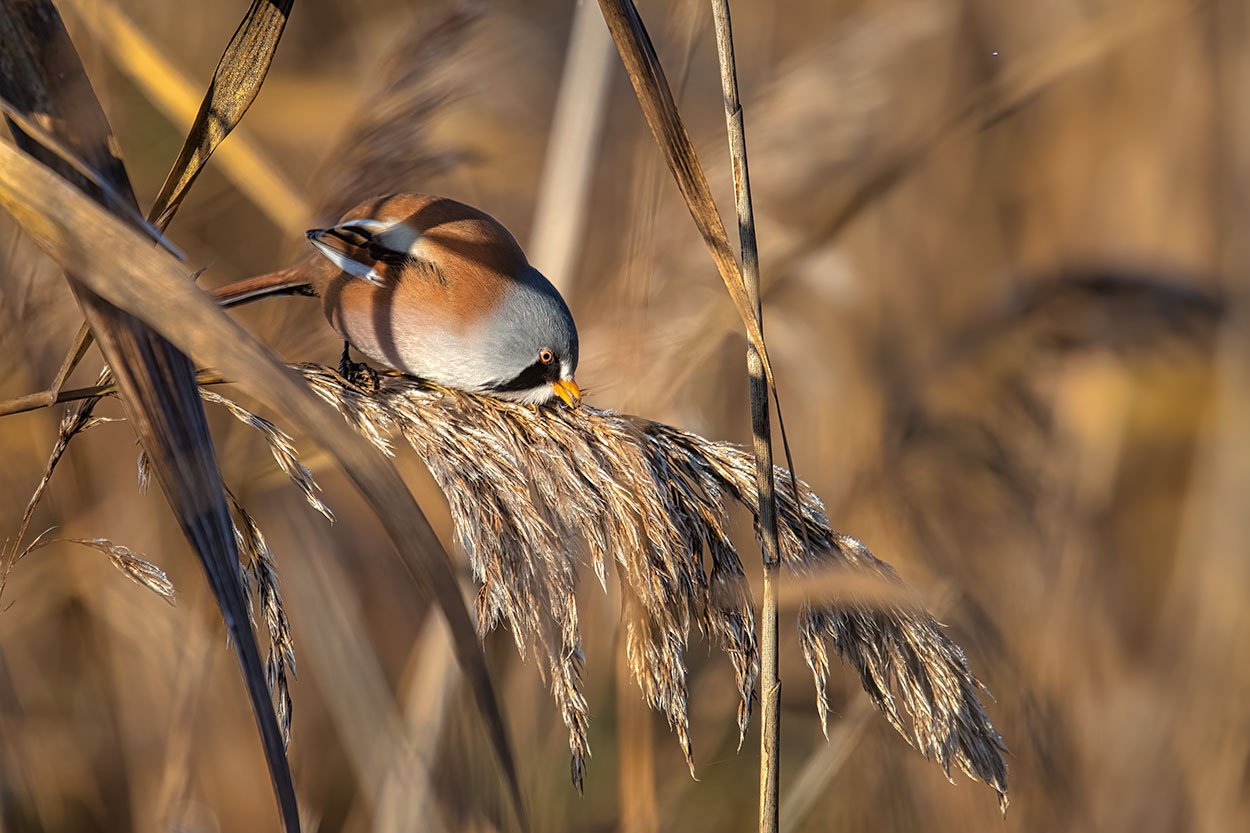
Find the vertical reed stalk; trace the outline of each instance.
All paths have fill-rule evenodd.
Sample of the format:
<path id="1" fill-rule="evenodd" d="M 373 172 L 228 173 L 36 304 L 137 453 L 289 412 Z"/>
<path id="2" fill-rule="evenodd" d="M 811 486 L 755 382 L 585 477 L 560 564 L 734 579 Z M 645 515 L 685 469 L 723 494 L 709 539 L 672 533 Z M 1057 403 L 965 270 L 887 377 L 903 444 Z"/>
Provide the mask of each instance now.
<path id="1" fill-rule="evenodd" d="M 535 208 L 534 225 L 528 250 L 531 260 L 560 291 L 568 296 L 573 289 L 573 278 L 583 244 L 588 202 L 605 119 L 614 62 L 612 40 L 596 5 L 581 2 L 575 11 Z"/>
<path id="2" fill-rule="evenodd" d="M 769 408 L 769 392 L 761 359 L 754 345 L 748 344 L 747 364 L 749 375 L 757 490 L 759 497 L 759 531 L 763 553 L 764 581 L 764 601 L 761 622 L 761 731 L 759 829 L 762 833 L 777 833 L 779 817 L 780 689 L 778 646 L 778 604 L 779 556 Z M 711 0 L 733 173 L 744 283 L 762 334 L 763 328 L 759 263 L 749 179 L 743 113 L 739 98 L 728 0 Z"/>

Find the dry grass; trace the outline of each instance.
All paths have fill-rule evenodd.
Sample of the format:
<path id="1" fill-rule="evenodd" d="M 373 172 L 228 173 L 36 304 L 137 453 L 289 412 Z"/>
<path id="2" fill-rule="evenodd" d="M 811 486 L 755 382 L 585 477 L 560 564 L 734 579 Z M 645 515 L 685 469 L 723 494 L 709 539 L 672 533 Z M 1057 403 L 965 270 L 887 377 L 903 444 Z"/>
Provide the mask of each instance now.
<path id="1" fill-rule="evenodd" d="M 1241 388 L 1245 271 L 1221 255 L 1241 220 L 1236 162 L 1244 39 L 1213 3 L 949 3 L 921 0 L 775 4 L 743 0 L 733 5 L 758 219 L 769 339 L 799 470 L 826 502 L 825 514 L 905 574 L 996 696 L 989 709 L 1011 749 L 1012 809 L 1003 822 L 985 789 L 950 786 L 885 727 L 856 673 L 828 673 L 829 748 L 796 629 L 782 627 L 783 830 L 1094 830 L 1128 833 L 1245 829 L 1250 819 L 1244 784 L 1250 734 L 1241 731 L 1250 682 L 1228 652 L 1248 634 L 1241 577 L 1248 412 Z M 129 426 L 99 424 L 73 441 L 30 524 L 60 537 L 117 541 L 156 563 L 179 589 L 175 608 L 120 577 L 104 557 L 43 548 L 11 572 L 0 617 L 0 818 L 7 831 L 271 829 L 274 816 L 254 728 L 196 563 L 157 498 L 136 498 Z M 526 241 L 565 49 L 571 4 L 506 0 L 470 9 L 370 0 L 352 6 L 301 0 L 247 126 L 272 166 L 328 214 L 378 182 L 447 193 L 488 208 Z M 459 678 L 439 675 L 447 699 L 421 696 L 440 654 L 415 641 L 431 608 L 387 555 L 391 546 L 312 437 L 277 409 L 238 400 L 291 434 L 337 520 L 328 526 L 275 466 L 267 437 L 208 405 L 224 478 L 267 535 L 299 657 L 290 752 L 301 800 L 322 831 L 374 829 L 395 787 L 416 781 L 448 831 L 508 829 L 488 750 Z M 660 719 L 628 712 L 641 700 L 625 655 L 630 624 L 650 622 L 642 597 L 620 599 L 629 583 L 612 550 L 603 559 L 608 594 L 586 585 L 576 597 L 593 760 L 579 801 L 564 768 L 570 733 L 546 689 L 556 679 L 537 635 L 523 631 L 529 664 L 522 667 L 506 633 L 484 641 L 515 739 L 525 750 L 522 778 L 535 829 L 745 831 L 755 827 L 755 755 L 737 754 L 740 689 L 733 662 L 699 645 L 710 624 L 691 613 L 688 646 L 660 646 L 682 662 L 697 783 Z M 620 75 L 616 75 L 569 296 L 585 346 L 579 377 L 597 407 L 627 409 L 711 437 L 747 440 L 739 326 Z M 75 331 L 74 304 L 32 246 L 0 246 L 0 390 L 13 397 L 47 384 Z M 210 163 L 169 233 L 213 285 L 282 266 L 299 249 Z M 663 31 L 661 3 L 640 3 L 672 81 L 688 55 L 690 76 L 678 100 L 723 212 L 732 202 L 707 4 L 693 0 L 679 10 L 699 23 Z M 157 194 L 182 137 L 73 19 L 70 28 L 113 123 L 138 193 Z M 216 9 L 118 0 L 117 7 L 195 83 L 205 84 L 235 23 Z M 58 435 L 57 411 L 0 419 L 0 527 L 11 536 Z M 290 361 L 333 362 L 339 347 L 313 307 L 299 300 L 240 314 Z M 396 461 L 454 555 L 455 532 L 437 489 L 396 434 Z M 551 556 L 594 576 L 589 545 Z M 749 510 L 730 529 L 748 573 Z M 559 648 L 561 607 L 535 622 Z M 892 690 L 907 738 L 916 743 L 902 686 Z M 803 601 L 794 581 L 782 598 L 783 625 Z M 864 586 L 873 608 L 911 602 Z M 408 765 L 411 732 L 430 756 Z M 349 156 L 364 129 L 378 150 Z M 623 806 L 650 795 L 648 813 Z M 615 690 L 618 659 L 631 679 Z"/>

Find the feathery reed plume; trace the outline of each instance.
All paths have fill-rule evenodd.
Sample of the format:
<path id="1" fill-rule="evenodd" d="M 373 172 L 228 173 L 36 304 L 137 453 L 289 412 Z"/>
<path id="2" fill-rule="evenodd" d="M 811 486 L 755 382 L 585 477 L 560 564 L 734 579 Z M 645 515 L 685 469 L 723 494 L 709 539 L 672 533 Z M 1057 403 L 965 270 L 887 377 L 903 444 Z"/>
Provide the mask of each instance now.
<path id="1" fill-rule="evenodd" d="M 287 678 L 288 668 L 292 676 L 297 676 L 292 633 L 279 590 L 276 566 L 272 553 L 259 527 L 234 494 L 227 488 L 227 496 L 235 516 L 233 528 L 240 555 L 240 576 L 245 596 L 252 605 L 249 612 L 255 626 L 255 596 L 263 615 L 270 642 L 266 662 L 266 682 L 275 702 L 275 711 L 285 743 L 289 744 L 292 719 L 292 705 Z M 238 419 L 264 436 L 279 467 L 314 509 L 333 523 L 333 513 L 316 494 L 320 490 L 311 473 L 299 460 L 290 437 L 267 420 L 202 386 L 199 390 L 204 401 L 220 405 Z M 164 572 L 129 549 L 102 538 L 43 540 L 44 532 L 7 561 L 0 582 L 0 592 L 13 565 L 30 553 L 47 545 L 64 541 L 94 548 L 108 555 L 113 564 L 128 577 L 172 602 L 174 587 Z M 62 421 L 59 438 L 45 472 L 30 501 L 18 535 L 18 544 L 24 535 L 31 516 L 72 436 L 103 423 L 121 421 L 113 418 L 86 416 L 91 410 L 69 409 Z M 137 456 L 138 491 L 147 492 L 151 471 L 150 459 L 141 448 Z M 109 375 L 106 370 L 101 376 L 101 382 L 107 381 Z M 93 406 L 99 399 L 93 398 L 88 400 Z"/>
<path id="2" fill-rule="evenodd" d="M 63 539 L 65 543 L 73 543 L 94 549 L 106 555 L 114 566 L 124 575 L 140 586 L 151 590 L 172 605 L 175 589 L 165 572 L 128 548 L 103 538 Z"/>
<path id="3" fill-rule="evenodd" d="M 852 593 L 849 600 L 827 603 L 808 599 L 800 607 L 798 626 L 804 654 L 816 682 L 818 711 L 827 736 L 828 705 L 824 694 L 829 668 L 828 647 L 857 669 L 865 690 L 891 725 L 927 758 L 937 761 L 948 774 L 952 761 L 972 778 L 979 778 L 997 790 L 1004 811 L 1007 805 L 1005 766 L 999 753 L 1006 749 L 979 700 L 984 687 L 970 671 L 964 652 L 944 634 L 939 623 L 918 604 L 906 605 L 876 599 L 857 604 Z M 875 557 L 860 541 L 831 529 L 820 500 L 805 483 L 800 483 L 803 502 L 799 507 L 789 493 L 778 496 L 779 538 L 783 566 L 797 574 L 844 570 L 856 574 L 868 574 L 894 584 L 901 581 L 891 566 Z M 751 454 L 731 444 L 716 442 L 657 423 L 650 423 L 651 433 L 688 449 L 690 465 L 707 465 L 713 478 L 733 498 L 747 507 L 759 522 Z M 789 476 L 779 468 L 776 476 Z"/>
<path id="4" fill-rule="evenodd" d="M 266 658 L 266 683 L 275 702 L 275 711 L 285 744 L 289 744 L 293 712 L 287 677 L 288 667 L 292 676 L 297 676 L 292 633 L 280 592 L 275 560 L 265 538 L 258 525 L 232 491 L 227 488 L 227 496 L 234 514 L 233 528 L 240 555 L 239 575 L 249 606 L 250 619 L 255 627 L 255 606 L 259 603 L 269 637 L 268 654 Z M 333 514 L 316 494 L 319 488 L 308 469 L 299 461 L 290 437 L 267 420 L 240 406 L 232 400 L 201 387 L 201 395 L 206 401 L 220 405 L 242 422 L 262 434 L 266 439 L 278 465 L 311 506 L 333 523 Z M 137 461 L 139 492 L 146 492 L 150 475 L 150 462 L 141 449 Z"/>
<path id="5" fill-rule="evenodd" d="M 234 534 L 240 555 L 240 576 L 245 596 L 251 605 L 249 612 L 255 627 L 255 606 L 259 604 L 269 637 L 268 654 L 266 658 L 266 682 L 274 701 L 275 711 L 285 744 L 289 744 L 293 711 L 287 675 L 297 676 L 292 633 L 280 591 L 275 560 L 261 529 L 231 490 L 227 489 L 227 496 L 234 514 Z M 209 389 L 201 387 L 200 394 L 205 401 L 222 406 L 232 415 L 264 436 L 277 464 L 312 507 L 332 523 L 334 519 L 333 513 L 317 494 L 320 490 L 310 471 L 299 460 L 290 436 L 270 422 Z M 141 493 L 147 490 L 150 474 L 150 461 L 141 448 L 137 458 L 138 488 Z M 128 575 L 146 586 L 153 586 L 140 578 L 115 558 L 114 563 Z M 166 581 L 164 573 L 152 565 L 142 562 Z M 82 430 L 98 422 L 111 421 L 104 418 L 96 418 Z M 119 547 L 126 555 L 131 552 L 125 548 Z M 36 547 L 32 544 L 22 555 Z"/>
<path id="6" fill-rule="evenodd" d="M 467 554 L 478 586 L 477 607 L 480 634 L 507 624 L 522 656 L 534 655 L 569 732 L 572 779 L 580 790 L 587 754 L 588 708 L 581 683 L 584 661 L 575 596 L 579 561 L 586 558 L 605 589 L 608 563 L 614 561 L 622 584 L 628 661 L 647 702 L 666 716 L 693 773 L 684 655 L 692 625 L 722 647 L 736 671 L 739 736 L 746 731 L 759 663 L 752 604 L 739 555 L 728 533 L 732 501 L 757 514 L 752 455 L 734 444 L 717 442 L 653 421 L 591 408 L 537 408 L 437 387 L 405 377 L 382 376 L 377 391 L 364 391 L 327 368 L 308 364 L 296 366 L 315 393 L 333 406 L 383 453 L 394 453 L 389 438 L 398 434 L 420 455 L 449 502 L 457 538 Z M 824 694 L 831 648 L 859 672 L 865 689 L 896 731 L 948 772 L 952 763 L 996 789 L 1005 808 L 1006 780 L 1002 743 L 979 699 L 983 686 L 971 673 L 964 655 L 920 604 L 865 598 L 805 601 L 799 616 L 800 637 L 815 679 L 822 722 L 828 718 Z M 901 585 L 897 574 L 858 541 L 831 529 L 820 499 L 801 481 L 799 499 L 784 489 L 777 497 L 784 567 L 799 574 L 833 569 Z"/>

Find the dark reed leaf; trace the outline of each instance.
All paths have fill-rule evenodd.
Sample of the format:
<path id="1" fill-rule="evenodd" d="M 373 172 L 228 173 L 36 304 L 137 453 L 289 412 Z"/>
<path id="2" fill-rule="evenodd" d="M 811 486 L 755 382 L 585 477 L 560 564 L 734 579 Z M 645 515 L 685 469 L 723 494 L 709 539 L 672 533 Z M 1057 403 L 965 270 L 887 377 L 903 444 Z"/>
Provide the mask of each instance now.
<path id="1" fill-rule="evenodd" d="M 396 470 L 365 440 L 350 429 L 339 415 L 317 399 L 294 373 L 281 365 L 267 347 L 189 281 L 180 264 L 67 185 L 62 179 L 6 144 L 0 143 L 0 201 L 44 250 L 114 304 L 146 320 L 167 338 L 236 381 L 247 393 L 302 428 L 338 460 L 390 535 L 407 570 L 444 612 L 459 662 L 482 714 L 521 826 L 527 829 L 518 778 L 497 696 L 449 559 Z M 262 677 L 260 692 L 267 698 Z M 236 563 L 234 588 L 238 589 Z"/>
<path id="2" fill-rule="evenodd" d="M 294 0 L 254 0 L 222 56 L 196 118 L 161 190 L 148 213 L 149 221 L 163 232 L 167 228 L 191 186 L 216 148 L 238 124 L 254 100 L 266 76 Z M 90 344 L 90 332 L 84 327 L 78 334 L 53 387 L 57 391 Z"/>
<path id="3" fill-rule="evenodd" d="M 293 784 L 238 577 L 238 559 L 228 507 L 192 364 L 181 352 L 135 316 L 117 309 L 80 280 L 78 270 L 66 268 L 69 283 L 116 379 L 125 411 L 137 434 L 182 530 L 199 556 L 236 649 L 260 732 L 286 831 L 300 830 Z M 2 0 L 0 8 L 0 94 L 33 119 L 47 123 L 53 136 L 117 193 L 126 196 L 137 214 L 138 206 L 109 125 L 56 9 L 46 0 Z M 104 190 L 10 121 L 16 143 L 53 170 L 44 169 L 8 145 L 5 149 L 18 166 L 37 169 L 57 186 L 103 215 L 86 197 L 107 206 Z M 88 416 L 93 402 L 78 410 Z M 185 283 L 184 275 L 173 279 Z"/>
<path id="4" fill-rule="evenodd" d="M 45 151 L 54 154 L 60 162 L 66 165 L 97 189 L 107 208 L 136 225 L 141 226 L 163 248 L 180 260 L 185 260 L 185 254 L 160 234 L 161 230 L 152 225 L 138 210 L 132 191 L 118 192 L 105 177 L 85 164 L 82 159 L 60 143 L 56 138 L 23 112 L 21 108 L 0 97 L 0 108 L 10 125 L 18 128 Z"/>

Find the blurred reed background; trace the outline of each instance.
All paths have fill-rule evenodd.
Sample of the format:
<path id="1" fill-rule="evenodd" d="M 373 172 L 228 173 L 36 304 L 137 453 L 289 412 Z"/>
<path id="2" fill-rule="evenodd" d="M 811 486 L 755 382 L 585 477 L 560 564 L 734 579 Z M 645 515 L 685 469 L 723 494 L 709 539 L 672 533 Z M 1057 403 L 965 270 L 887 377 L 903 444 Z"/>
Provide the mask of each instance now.
<path id="1" fill-rule="evenodd" d="M 798 470 L 825 499 L 834 527 L 861 538 L 923 593 L 998 700 L 988 708 L 1011 750 L 1012 809 L 1000 820 L 992 792 L 961 777 L 952 788 L 869 708 L 853 672 L 834 673 L 829 743 L 824 741 L 789 609 L 782 609 L 782 825 L 785 830 L 1227 831 L 1250 827 L 1250 671 L 1239 654 L 1250 634 L 1244 500 L 1250 489 L 1246 210 L 1250 202 L 1250 30 L 1244 2 L 1061 0 L 1025 5 L 982 0 L 738 0 L 733 7 L 765 286 L 766 324 Z M 300 0 L 258 102 L 203 175 L 169 233 L 212 286 L 278 267 L 304 251 L 301 232 L 370 194 L 411 189 L 455 196 L 496 214 L 560 283 L 579 323 L 587 400 L 724 439 L 749 440 L 741 329 L 643 121 L 593 3 L 579 26 L 571 0 L 506 0 L 466 3 Z M 159 495 L 136 495 L 133 436 L 124 425 L 101 425 L 75 441 L 33 526 L 73 538 L 107 536 L 164 566 L 180 592 L 173 608 L 125 580 L 97 553 L 61 545 L 37 551 L 12 572 L 0 618 L 0 831 L 273 830 L 277 818 L 247 702 L 198 567 Z M 263 528 L 276 556 L 299 661 L 290 755 L 307 828 L 325 831 L 494 830 L 508 817 L 482 729 L 460 686 L 442 628 L 349 487 L 308 438 L 296 438 L 338 521 L 328 526 L 275 469 L 260 437 L 212 408 L 225 479 Z M 535 830 L 748 831 L 756 826 L 756 723 L 737 754 L 733 670 L 718 652 L 691 647 L 689 672 L 696 783 L 662 718 L 646 710 L 624 668 L 618 596 L 586 579 L 581 596 L 592 748 L 583 799 L 568 785 L 566 732 L 533 666 L 521 664 L 505 632 L 488 638 Z M 66 0 L 59 5 L 109 116 L 142 203 L 156 193 L 245 3 L 174 4 L 137 0 Z M 0 224 L 0 397 L 38 390 L 50 381 L 81 319 L 57 270 L 3 217 Z M 727 218 L 733 206 L 714 42 L 704 0 L 639 2 Z M 48 410 L 0 419 L 0 530 L 12 534 L 55 438 L 58 414 Z M 239 313 L 290 360 L 334 363 L 339 345 L 312 302 L 292 298 Z M 447 511 L 419 460 L 407 453 L 400 467 L 449 546 Z"/>

